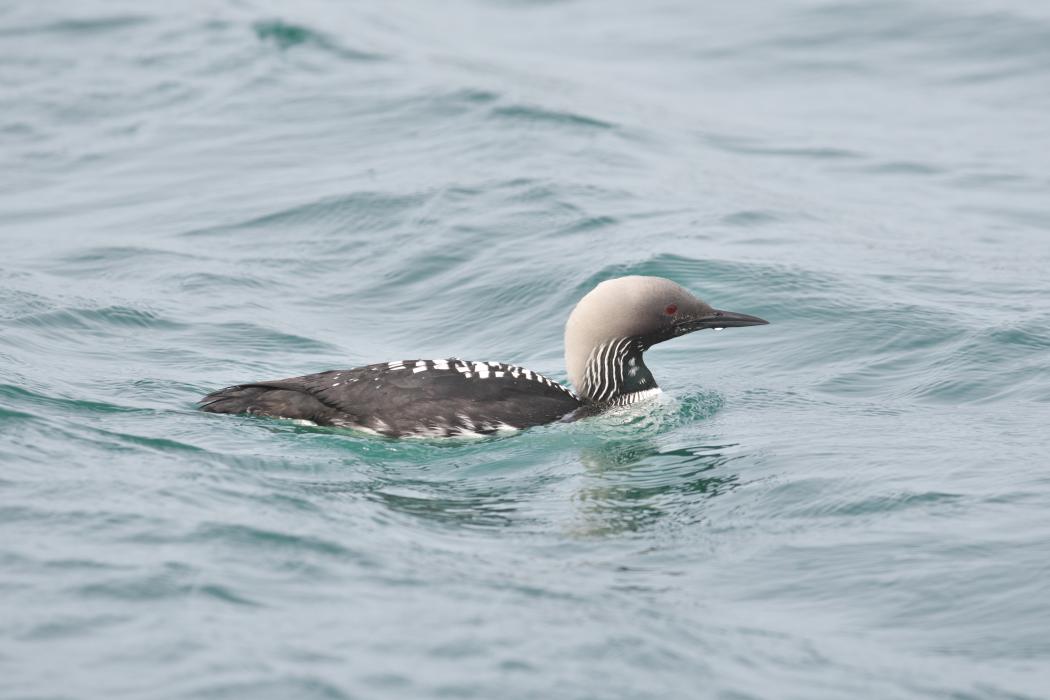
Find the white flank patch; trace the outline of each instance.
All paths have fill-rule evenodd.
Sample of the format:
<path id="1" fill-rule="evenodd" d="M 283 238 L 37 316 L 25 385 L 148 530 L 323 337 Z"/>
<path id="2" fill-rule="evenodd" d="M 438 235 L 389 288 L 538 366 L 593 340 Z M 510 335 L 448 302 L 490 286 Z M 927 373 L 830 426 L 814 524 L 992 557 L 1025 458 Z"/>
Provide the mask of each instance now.
<path id="1" fill-rule="evenodd" d="M 485 437 L 483 434 L 472 431 L 460 428 L 458 429 L 447 437 L 458 438 L 481 438 Z"/>
<path id="2" fill-rule="evenodd" d="M 316 427 L 318 424 L 312 421 L 305 419 L 297 419 L 280 416 L 276 416 L 277 419 L 290 421 L 293 424 L 299 426 Z"/>
<path id="3" fill-rule="evenodd" d="M 438 426 L 429 426 L 421 425 L 413 429 L 413 432 L 401 435 L 402 438 L 442 438 L 446 436 L 446 429 Z"/>
<path id="4" fill-rule="evenodd" d="M 426 371 L 427 367 L 425 365 L 419 366 L 421 365 L 418 365 L 412 369 L 413 373 L 417 373 L 421 372 Z"/>

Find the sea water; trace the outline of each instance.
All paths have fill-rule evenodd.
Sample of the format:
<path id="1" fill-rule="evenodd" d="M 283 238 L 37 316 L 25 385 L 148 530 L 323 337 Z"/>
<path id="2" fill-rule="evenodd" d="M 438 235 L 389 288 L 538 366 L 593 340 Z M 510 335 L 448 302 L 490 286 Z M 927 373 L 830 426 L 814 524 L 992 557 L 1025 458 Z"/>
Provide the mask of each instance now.
<path id="1" fill-rule="evenodd" d="M 0 698 L 1042 698 L 1050 693 L 1050 4 L 1038 0 L 662 2 L 362 1 L 0 2 Z M 654 348 L 646 358 L 665 395 L 635 410 L 485 441 L 398 441 L 271 420 L 200 414 L 194 401 L 223 385 L 399 359 L 458 357 L 516 363 L 563 381 L 562 325 L 575 302 L 602 279 L 631 273 L 670 277 L 717 307 L 766 317 L 772 325 L 690 335 Z"/>

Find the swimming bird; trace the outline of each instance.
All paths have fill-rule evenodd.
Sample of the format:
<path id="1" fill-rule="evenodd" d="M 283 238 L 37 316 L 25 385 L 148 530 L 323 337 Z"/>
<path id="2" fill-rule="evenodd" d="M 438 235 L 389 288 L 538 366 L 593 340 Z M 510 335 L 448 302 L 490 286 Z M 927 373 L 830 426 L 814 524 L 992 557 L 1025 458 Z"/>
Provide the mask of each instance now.
<path id="1" fill-rule="evenodd" d="M 603 281 L 579 301 L 566 322 L 564 346 L 566 368 L 574 391 L 540 374 L 518 366 L 496 362 L 477 362 L 453 358 L 433 360 L 400 360 L 344 370 L 334 370 L 285 379 L 240 384 L 212 392 L 200 400 L 202 410 L 215 413 L 246 414 L 296 420 L 304 424 L 344 427 L 391 437 L 439 437 L 483 435 L 514 431 L 561 420 L 570 420 L 618 406 L 628 405 L 660 393 L 655 379 L 643 360 L 643 352 L 658 343 L 702 329 L 760 325 L 769 323 L 758 317 L 714 309 L 671 280 L 647 276 L 628 276 Z"/>

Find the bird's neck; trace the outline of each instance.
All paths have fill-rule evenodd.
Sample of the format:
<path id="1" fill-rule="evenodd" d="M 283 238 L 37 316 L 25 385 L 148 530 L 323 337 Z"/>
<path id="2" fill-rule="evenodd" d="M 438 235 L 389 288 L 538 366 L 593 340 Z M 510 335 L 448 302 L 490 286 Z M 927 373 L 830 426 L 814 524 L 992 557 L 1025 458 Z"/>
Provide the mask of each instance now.
<path id="1" fill-rule="evenodd" d="M 614 403 L 625 402 L 625 398 L 637 393 L 656 389 L 657 383 L 643 361 L 643 352 L 645 348 L 638 339 L 622 338 L 599 344 L 592 349 L 585 364 L 581 380 L 578 384 L 577 389 L 581 397 L 590 402 L 597 403 Z"/>

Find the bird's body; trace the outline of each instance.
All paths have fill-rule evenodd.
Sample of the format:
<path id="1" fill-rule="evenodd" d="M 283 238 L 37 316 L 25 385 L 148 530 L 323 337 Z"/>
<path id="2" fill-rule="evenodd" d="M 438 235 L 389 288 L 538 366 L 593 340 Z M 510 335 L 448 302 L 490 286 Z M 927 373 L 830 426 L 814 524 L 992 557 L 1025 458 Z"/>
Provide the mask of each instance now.
<path id="1" fill-rule="evenodd" d="M 258 415 L 354 429 L 392 437 L 439 437 L 485 435 L 519 430 L 635 402 L 658 391 L 655 380 L 644 363 L 641 354 L 653 344 L 699 329 L 767 323 L 756 317 L 716 311 L 667 279 L 648 277 L 626 277 L 604 282 L 580 301 L 566 324 L 566 365 L 578 394 L 554 381 L 522 367 L 494 362 L 476 362 L 457 359 L 392 361 L 345 370 L 335 370 L 285 379 L 235 385 L 209 394 L 201 400 L 201 409 L 209 412 Z"/>
<path id="2" fill-rule="evenodd" d="M 486 435 L 513 431 L 562 419 L 584 405 L 576 394 L 560 384 L 528 369 L 496 362 L 475 362 L 452 358 L 441 360 L 410 360 L 376 364 L 347 370 L 335 370 L 281 380 L 246 384 L 224 389 L 204 397 L 204 409 L 213 412 L 258 414 L 365 431 L 390 436 L 440 437 Z"/>

